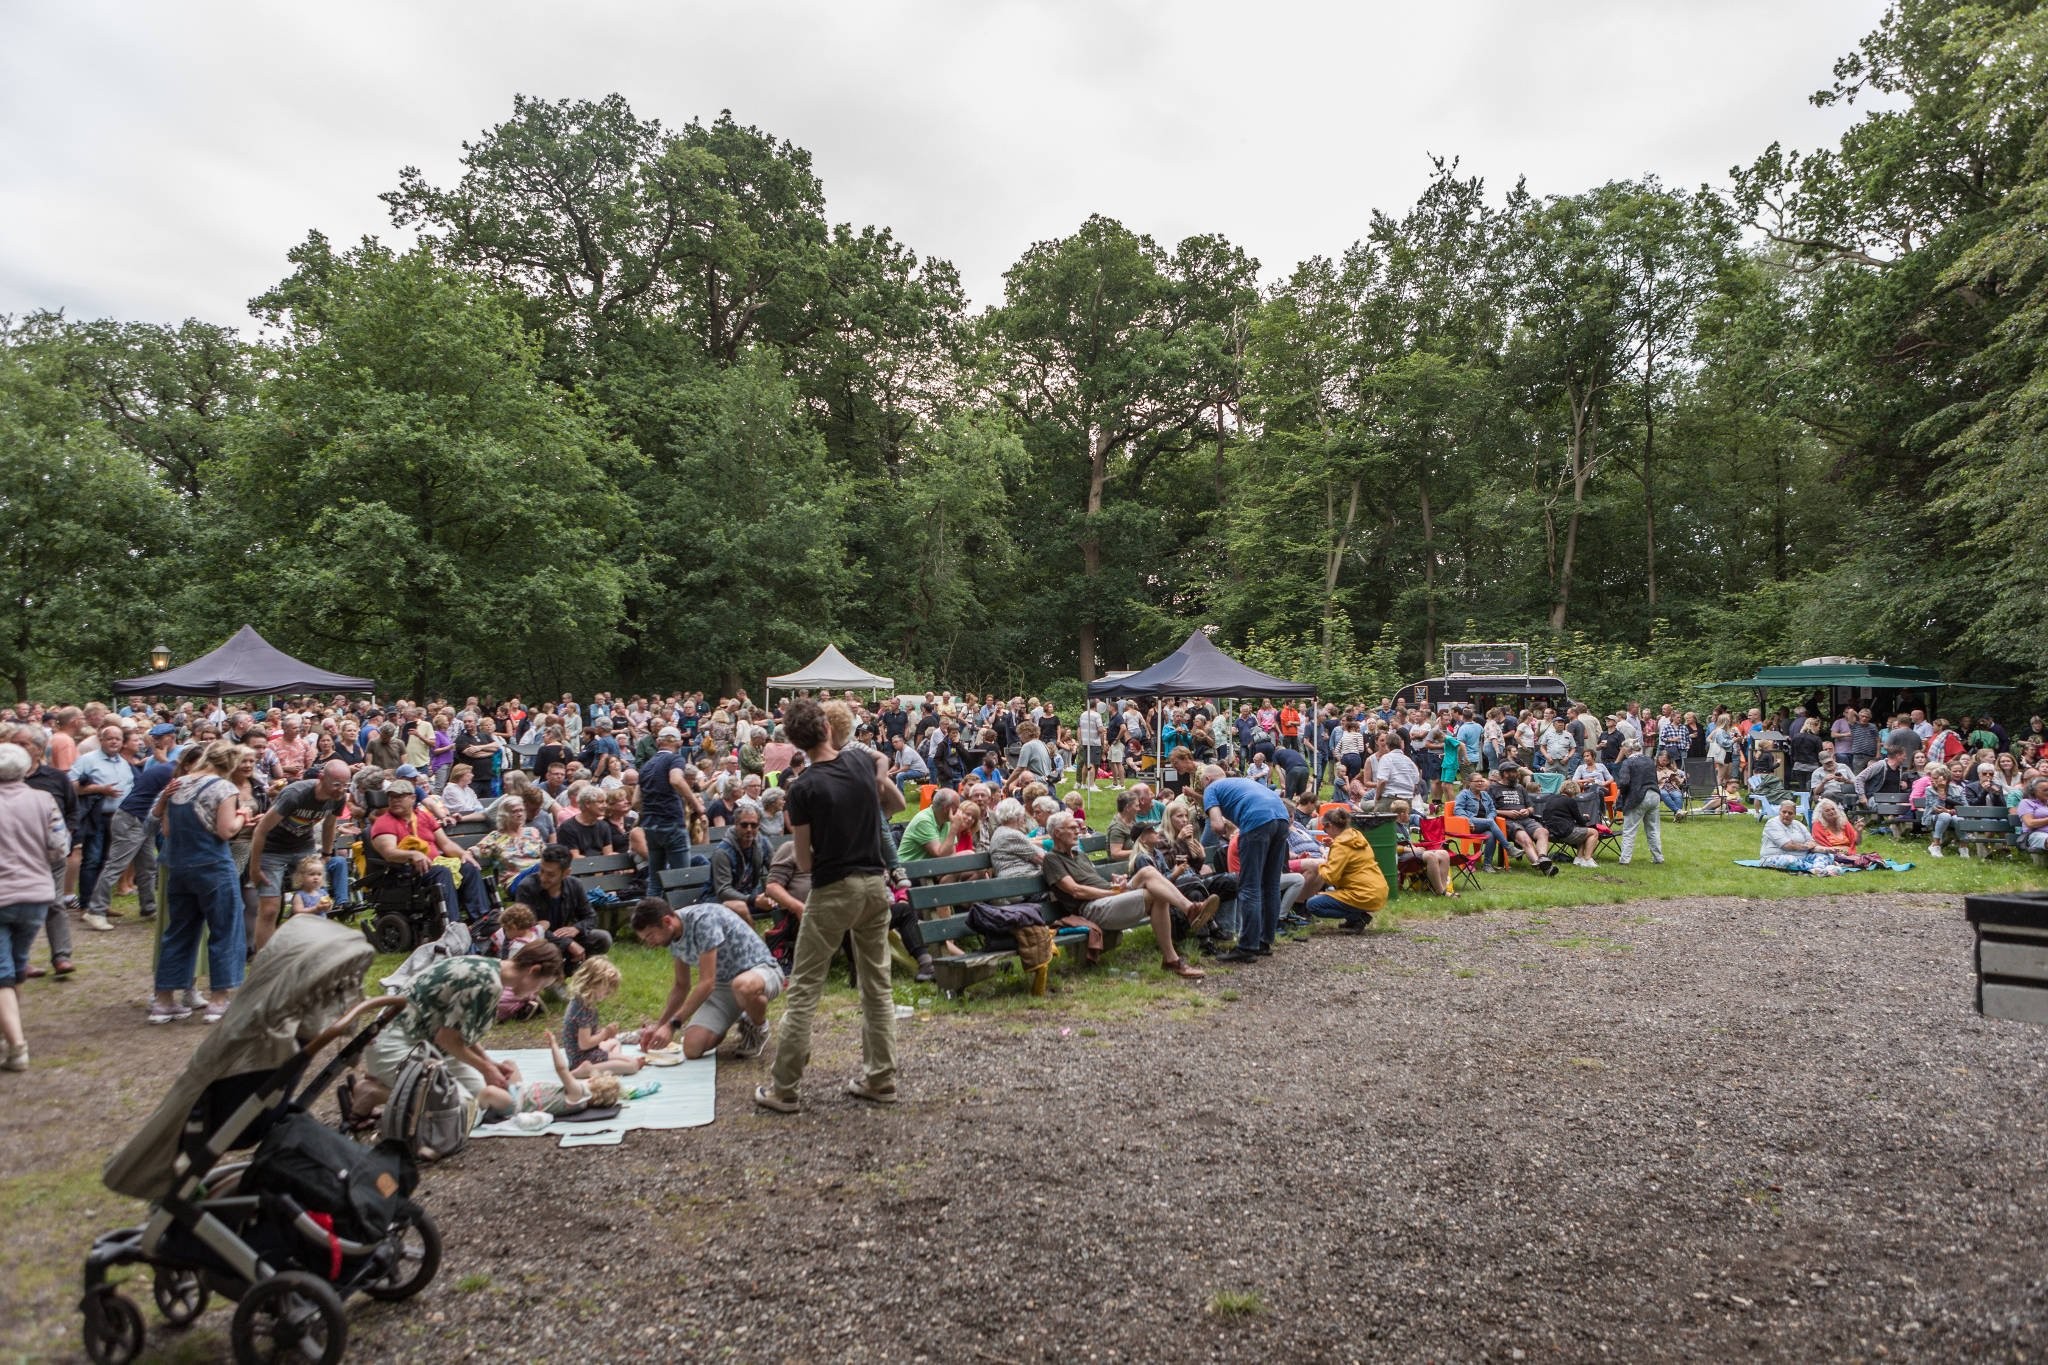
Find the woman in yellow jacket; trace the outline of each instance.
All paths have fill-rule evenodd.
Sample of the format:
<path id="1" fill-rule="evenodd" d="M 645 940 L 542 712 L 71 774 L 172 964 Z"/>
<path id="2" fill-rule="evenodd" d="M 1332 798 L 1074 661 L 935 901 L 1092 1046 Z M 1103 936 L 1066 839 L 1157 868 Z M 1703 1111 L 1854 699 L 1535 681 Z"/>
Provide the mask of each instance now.
<path id="1" fill-rule="evenodd" d="M 1372 913 L 1385 906 L 1389 890 L 1374 853 L 1361 831 L 1351 827 L 1349 812 L 1340 806 L 1327 811 L 1323 817 L 1324 830 L 1332 836 L 1327 859 L 1320 872 L 1325 889 L 1307 900 L 1302 907 L 1311 915 L 1342 920 L 1345 932 L 1362 933 L 1371 922 Z"/>

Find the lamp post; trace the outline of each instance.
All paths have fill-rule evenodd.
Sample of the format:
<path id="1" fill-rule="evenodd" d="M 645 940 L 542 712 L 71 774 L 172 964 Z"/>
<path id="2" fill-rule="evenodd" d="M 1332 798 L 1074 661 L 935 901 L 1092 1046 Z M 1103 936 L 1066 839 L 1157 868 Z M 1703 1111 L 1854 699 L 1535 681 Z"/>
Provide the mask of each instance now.
<path id="1" fill-rule="evenodd" d="M 169 666 L 171 659 L 171 652 L 166 645 L 159 643 L 153 647 L 150 654 L 151 666 L 154 671 L 162 671 Z"/>

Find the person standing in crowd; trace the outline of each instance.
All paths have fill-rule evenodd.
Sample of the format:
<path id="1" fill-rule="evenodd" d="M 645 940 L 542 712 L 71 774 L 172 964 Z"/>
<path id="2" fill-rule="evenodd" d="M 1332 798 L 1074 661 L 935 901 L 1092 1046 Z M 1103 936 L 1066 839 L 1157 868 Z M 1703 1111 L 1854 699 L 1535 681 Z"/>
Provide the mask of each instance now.
<path id="1" fill-rule="evenodd" d="M 275 931 L 289 875 L 298 862 L 315 851 L 316 836 L 323 864 L 333 856 L 337 822 L 349 790 L 349 768 L 337 760 L 330 760 L 309 777 L 286 785 L 254 825 L 249 862 L 257 887 L 257 917 L 252 946 L 260 952 Z"/>
<path id="2" fill-rule="evenodd" d="M 658 897 L 663 893 L 658 881 L 660 872 L 687 866 L 690 846 L 689 816 L 702 813 L 703 805 L 685 775 L 686 764 L 680 754 L 683 737 L 679 728 L 671 725 L 662 727 L 656 734 L 656 751 L 637 772 L 641 792 L 640 827 L 647 849 L 647 895 Z"/>
<path id="3" fill-rule="evenodd" d="M 851 935 L 862 1000 L 863 1074 L 847 1083 L 847 1094 L 865 1101 L 885 1104 L 897 1101 L 893 1000 L 887 942 L 891 902 L 886 879 L 884 816 L 904 809 L 903 793 L 888 779 L 886 760 L 871 751 L 836 748 L 827 715 L 816 703 L 801 699 L 789 705 L 783 723 L 791 741 L 804 751 L 810 762 L 790 792 L 788 820 L 799 868 L 812 876 L 812 888 L 800 922 L 793 975 L 770 1081 L 754 1090 L 755 1104 L 772 1112 L 793 1113 L 801 1110 L 801 1079 L 810 1059 L 810 1030 L 830 963 L 841 941 Z"/>
<path id="4" fill-rule="evenodd" d="M 66 770 L 43 760 L 53 737 L 40 726 L 25 724 L 15 727 L 10 735 L 0 727 L 0 738 L 9 738 L 29 754 L 30 768 L 24 780 L 27 785 L 48 794 L 58 806 L 65 820 L 68 843 L 75 841 L 80 815 L 80 803 Z M 61 980 L 74 972 L 72 931 L 69 914 L 62 901 L 61 883 L 70 866 L 67 858 L 65 866 L 59 869 L 59 893 L 50 903 L 46 917 L 46 929 L 52 960 L 50 972 Z M 42 969 L 29 966 L 24 974 L 31 978 L 43 975 Z"/>
<path id="5" fill-rule="evenodd" d="M 123 873 L 133 866 L 140 919 L 152 919 L 156 913 L 155 877 L 156 873 L 155 831 L 149 827 L 148 816 L 158 794 L 169 784 L 172 774 L 171 754 L 175 746 L 176 726 L 162 722 L 148 730 L 145 738 L 152 755 L 135 770 L 132 786 L 113 811 L 109 832 L 109 852 L 86 909 L 86 923 L 94 928 L 96 918 L 103 923 L 111 916 L 111 896 Z M 139 729 L 130 733 L 123 755 L 142 733 Z"/>
<path id="6" fill-rule="evenodd" d="M 0 1038 L 0 1069 L 17 1072 L 27 1070 L 30 1058 L 16 988 L 28 970 L 31 950 L 54 902 L 71 841 L 61 810 L 48 794 L 25 781 L 35 763 L 26 749 L 15 743 L 0 744 L 0 936 Z"/>
<path id="7" fill-rule="evenodd" d="M 1619 859 L 1619 863 L 1625 866 L 1631 862 L 1639 829 L 1647 821 L 1649 847 L 1653 864 L 1662 864 L 1660 782 L 1656 766 L 1638 741 L 1630 740 L 1622 746 L 1622 761 L 1615 775 L 1620 791 L 1620 807 L 1625 812 Z"/>
<path id="8" fill-rule="evenodd" d="M 248 822 L 231 777 L 248 756 L 248 749 L 231 741 L 217 741 L 208 747 L 197 770 L 174 781 L 168 789 L 160 870 L 166 893 L 166 920 L 155 979 L 155 999 L 147 1018 L 151 1024 L 170 1023 L 193 1013 L 182 999 L 195 982 L 197 941 L 203 928 L 207 937 L 209 998 L 204 1020 L 216 1023 L 226 1012 L 231 992 L 241 983 L 245 962 L 245 925 L 239 873 L 230 843 Z"/>
<path id="9" fill-rule="evenodd" d="M 1247 778 L 1229 778 L 1219 765 L 1204 768 L 1202 801 L 1212 829 L 1220 841 L 1227 841 L 1233 826 L 1237 832 L 1240 870 L 1238 906 L 1239 930 L 1237 945 L 1216 959 L 1223 962 L 1250 963 L 1270 954 L 1280 918 L 1281 877 L 1285 873 L 1289 816 L 1285 802 L 1267 785 Z"/>
<path id="10" fill-rule="evenodd" d="M 81 904 L 91 904 L 106 857 L 112 814 L 132 787 L 134 772 L 130 764 L 122 758 L 123 730 L 117 725 L 104 725 L 98 733 L 99 749 L 81 753 L 70 773 L 81 802 L 80 839 L 82 846 L 77 895 Z M 104 916 L 87 915 L 87 927 L 105 931 L 112 927 Z"/>

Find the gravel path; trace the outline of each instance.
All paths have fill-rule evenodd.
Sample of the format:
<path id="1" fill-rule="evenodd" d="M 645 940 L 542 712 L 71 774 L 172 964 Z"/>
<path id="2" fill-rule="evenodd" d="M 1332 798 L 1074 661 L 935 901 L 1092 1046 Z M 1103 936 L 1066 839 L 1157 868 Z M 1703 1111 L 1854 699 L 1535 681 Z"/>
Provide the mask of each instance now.
<path id="1" fill-rule="evenodd" d="M 761 1065 L 724 1063 L 718 1124 L 692 1133 L 632 1134 L 624 1148 L 560 1153 L 524 1143 L 481 1143 L 424 1184 L 451 1246 L 439 1283 L 406 1311 L 358 1307 L 354 1358 L 446 1360 L 451 1338 L 475 1352 L 538 1359 L 948 1360 L 1133 1359 L 1900 1359 L 2039 1353 L 2047 1202 L 2038 1106 L 2043 1034 L 1971 1014 L 1967 934 L 1955 899 L 1870 896 L 1794 902 L 1686 901 L 1456 918 L 1357 939 L 1328 935 L 1198 988 L 1230 1004 L 1097 1024 L 1053 1011 L 1023 1019 L 949 1015 L 903 1027 L 906 1103 L 889 1112 L 861 1108 L 829 1084 L 850 1069 L 851 1024 L 841 1018 L 821 1032 L 812 1112 L 792 1120 L 757 1116 L 744 1101 Z"/>

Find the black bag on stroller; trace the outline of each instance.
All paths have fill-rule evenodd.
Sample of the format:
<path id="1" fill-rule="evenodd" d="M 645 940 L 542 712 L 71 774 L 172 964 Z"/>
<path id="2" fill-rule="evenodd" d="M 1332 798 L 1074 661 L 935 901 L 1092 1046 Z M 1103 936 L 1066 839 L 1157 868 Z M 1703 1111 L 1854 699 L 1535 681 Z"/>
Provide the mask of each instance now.
<path id="1" fill-rule="evenodd" d="M 271 1127 L 241 1179 L 241 1192 L 285 1197 L 309 1211 L 332 1219 L 334 1233 L 357 1243 L 380 1240 L 402 1221 L 416 1218 L 420 1210 L 408 1198 L 418 1183 L 418 1169 L 400 1146 L 387 1142 L 367 1148 L 303 1111 L 294 1111 Z"/>

